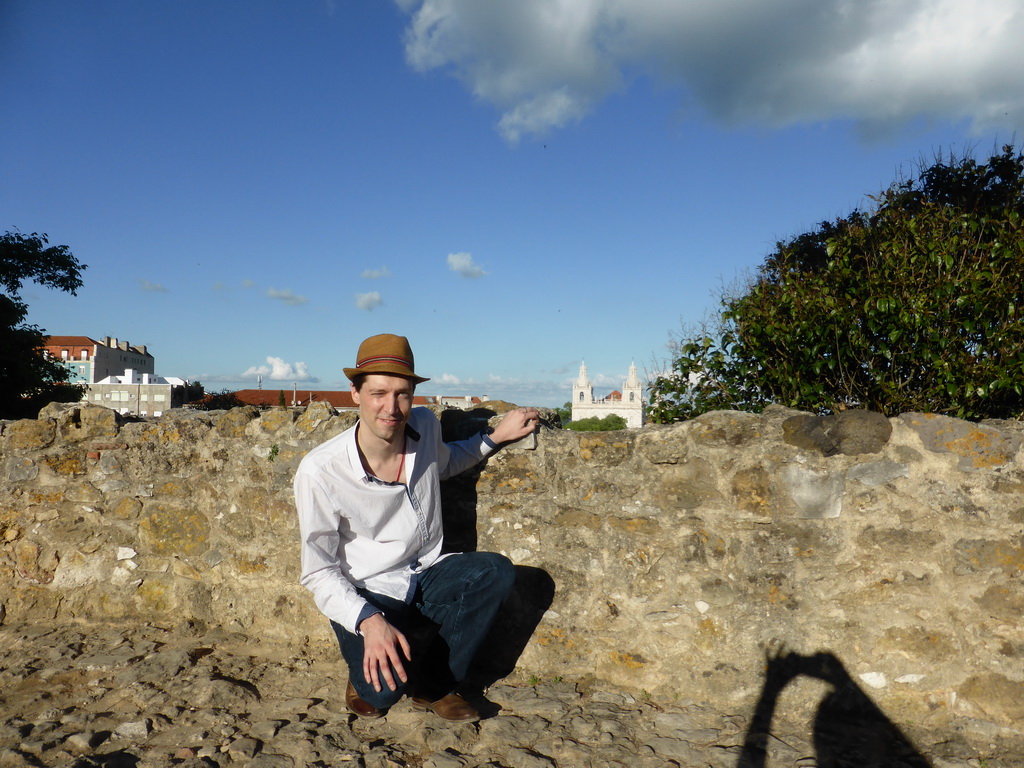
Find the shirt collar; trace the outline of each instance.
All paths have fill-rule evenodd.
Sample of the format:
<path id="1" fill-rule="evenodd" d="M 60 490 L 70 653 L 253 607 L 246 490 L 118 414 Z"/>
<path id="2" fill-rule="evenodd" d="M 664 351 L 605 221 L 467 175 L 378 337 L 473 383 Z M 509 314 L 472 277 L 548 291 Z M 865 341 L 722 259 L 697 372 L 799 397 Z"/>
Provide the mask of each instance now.
<path id="1" fill-rule="evenodd" d="M 368 473 L 365 469 L 360 458 L 357 438 L 357 434 L 360 422 L 358 420 L 351 430 L 351 441 L 349 445 L 349 458 L 354 473 L 357 477 L 361 477 L 364 482 L 382 482 Z M 417 442 L 421 439 L 420 433 L 407 422 L 405 429 L 405 434 L 407 438 Z"/>

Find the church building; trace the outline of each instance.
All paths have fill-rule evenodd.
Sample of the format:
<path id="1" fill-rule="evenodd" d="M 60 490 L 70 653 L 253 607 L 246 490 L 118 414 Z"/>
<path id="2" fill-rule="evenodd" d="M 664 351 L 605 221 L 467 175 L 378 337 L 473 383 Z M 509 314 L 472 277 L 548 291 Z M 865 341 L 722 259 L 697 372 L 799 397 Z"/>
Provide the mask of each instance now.
<path id="1" fill-rule="evenodd" d="M 587 375 L 585 362 L 581 364 L 579 375 L 573 386 L 572 395 L 572 421 L 590 417 L 602 418 L 613 413 L 625 419 L 629 428 L 638 428 L 643 426 L 645 419 L 643 400 L 643 386 L 638 378 L 635 364 L 631 363 L 628 376 L 624 383 L 621 391 L 614 391 L 604 398 L 595 400 L 593 387 Z"/>

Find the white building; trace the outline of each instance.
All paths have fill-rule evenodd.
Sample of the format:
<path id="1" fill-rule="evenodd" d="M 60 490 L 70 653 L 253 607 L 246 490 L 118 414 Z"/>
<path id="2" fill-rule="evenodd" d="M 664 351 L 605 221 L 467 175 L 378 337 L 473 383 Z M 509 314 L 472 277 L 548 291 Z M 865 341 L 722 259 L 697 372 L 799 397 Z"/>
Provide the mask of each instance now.
<path id="1" fill-rule="evenodd" d="M 153 374 L 155 370 L 155 361 L 145 345 L 135 346 L 126 341 L 108 336 L 99 341 L 86 336 L 49 336 L 44 346 L 44 352 L 50 357 L 61 362 L 71 373 L 70 384 L 92 384 L 130 369 L 143 373 Z"/>
<path id="2" fill-rule="evenodd" d="M 114 409 L 125 415 L 146 416 L 161 416 L 165 410 L 183 405 L 186 396 L 187 384 L 184 380 L 174 377 L 160 377 L 150 373 L 141 373 L 128 368 L 120 375 L 111 375 L 89 386 L 82 401 Z"/>
<path id="3" fill-rule="evenodd" d="M 593 387 L 587 375 L 585 362 L 581 364 L 578 378 L 572 388 L 572 420 L 576 421 L 584 418 L 593 417 L 602 418 L 613 413 L 625 419 L 629 428 L 638 428 L 643 426 L 645 419 L 643 400 L 643 386 L 638 378 L 635 364 L 631 363 L 628 376 L 623 385 L 621 392 L 616 391 L 601 399 L 595 399 Z"/>
<path id="4" fill-rule="evenodd" d="M 488 401 L 490 397 L 484 396 L 438 396 L 437 400 L 440 405 L 450 408 L 459 408 L 465 410 L 471 409 Z"/>

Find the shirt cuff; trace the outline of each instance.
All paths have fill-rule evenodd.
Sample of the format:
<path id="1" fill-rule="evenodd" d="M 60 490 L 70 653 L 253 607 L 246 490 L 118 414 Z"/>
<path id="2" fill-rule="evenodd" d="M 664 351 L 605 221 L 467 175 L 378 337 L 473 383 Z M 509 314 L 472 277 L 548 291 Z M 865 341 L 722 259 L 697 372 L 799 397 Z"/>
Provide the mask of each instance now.
<path id="1" fill-rule="evenodd" d="M 367 602 L 360 612 L 355 623 L 355 634 L 361 637 L 363 635 L 359 629 L 362 621 L 376 614 L 383 614 L 383 611 Z"/>
<path id="2" fill-rule="evenodd" d="M 486 431 L 481 433 L 482 442 L 489 448 L 491 453 L 495 452 L 499 449 L 499 445 L 492 440 L 489 435 Z"/>

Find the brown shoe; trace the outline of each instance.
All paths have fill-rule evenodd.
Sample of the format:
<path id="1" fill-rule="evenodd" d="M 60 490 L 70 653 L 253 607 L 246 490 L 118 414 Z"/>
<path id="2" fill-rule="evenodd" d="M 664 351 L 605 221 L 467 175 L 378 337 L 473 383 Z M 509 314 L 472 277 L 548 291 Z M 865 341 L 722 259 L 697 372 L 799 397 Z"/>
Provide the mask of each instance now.
<path id="1" fill-rule="evenodd" d="M 457 693 L 451 693 L 433 702 L 425 698 L 411 697 L 412 706 L 418 710 L 427 711 L 432 711 L 443 719 L 450 721 L 472 721 L 480 719 L 480 714 L 473 706 Z"/>
<path id="2" fill-rule="evenodd" d="M 378 718 L 382 716 L 383 712 L 374 707 L 359 697 L 350 680 L 345 691 L 345 701 L 349 711 L 363 718 Z"/>

